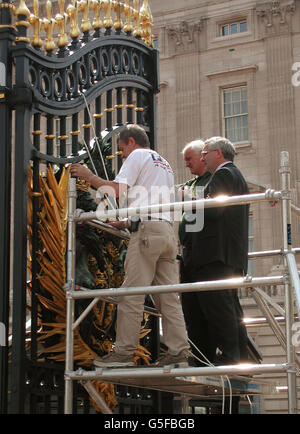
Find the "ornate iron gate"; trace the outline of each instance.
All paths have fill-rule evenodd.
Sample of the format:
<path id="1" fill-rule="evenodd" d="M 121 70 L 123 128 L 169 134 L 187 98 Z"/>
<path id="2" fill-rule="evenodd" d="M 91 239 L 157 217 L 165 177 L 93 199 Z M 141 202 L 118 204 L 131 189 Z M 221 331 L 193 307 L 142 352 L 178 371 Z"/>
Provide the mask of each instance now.
<path id="1" fill-rule="evenodd" d="M 63 398 L 62 380 L 63 374 L 61 365 L 50 362 L 41 362 L 38 357 L 38 326 L 39 261 L 37 256 L 38 238 L 38 219 L 40 191 L 39 175 L 48 165 L 61 169 L 64 165 L 89 158 L 90 143 L 103 139 L 113 147 L 113 137 L 118 128 L 127 123 L 137 123 L 143 126 L 149 135 L 152 147 L 156 147 L 156 113 L 155 94 L 159 91 L 158 74 L 158 51 L 154 49 L 151 32 L 152 18 L 147 0 L 82 0 L 66 5 L 64 0 L 39 5 L 38 0 L 33 0 L 33 8 L 29 10 L 24 0 L 20 0 L 17 7 L 9 1 L 0 2 L 0 115 L 2 132 L 0 136 L 0 198 L 1 202 L 0 219 L 0 276 L 0 322 L 6 326 L 6 345 L 0 347 L 1 412 L 21 413 L 26 412 L 62 412 Z M 30 318 L 27 309 L 27 260 L 28 248 L 27 239 L 28 173 L 30 164 L 33 178 L 32 199 L 32 262 Z M 13 213 L 12 268 L 11 276 L 12 290 L 12 343 L 8 347 L 9 321 L 9 294 L 10 218 L 11 208 Z M 81 390 L 76 396 L 78 411 L 88 412 L 87 396 Z M 27 346 L 26 322 L 31 319 L 30 346 Z M 10 391 L 9 406 L 7 405 L 8 387 Z M 8 356 L 9 350 L 11 363 L 8 370 Z"/>

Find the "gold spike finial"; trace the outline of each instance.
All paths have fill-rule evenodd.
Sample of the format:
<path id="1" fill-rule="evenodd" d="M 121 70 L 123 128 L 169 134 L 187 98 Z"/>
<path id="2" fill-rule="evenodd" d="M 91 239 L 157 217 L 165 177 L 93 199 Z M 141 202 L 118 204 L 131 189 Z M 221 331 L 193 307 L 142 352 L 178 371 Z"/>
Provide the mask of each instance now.
<path id="1" fill-rule="evenodd" d="M 33 14 L 30 14 L 29 21 L 30 23 L 33 27 L 33 36 L 32 40 L 31 45 L 38 48 L 42 46 L 44 44 L 43 43 L 40 37 L 41 21 L 39 17 L 39 4 L 38 0 L 33 0 Z"/>
<path id="2" fill-rule="evenodd" d="M 91 9 L 95 10 L 94 11 L 94 15 L 95 17 L 93 23 L 93 27 L 96 31 L 96 29 L 101 29 L 103 25 L 101 18 L 101 11 L 102 1 L 100 0 L 91 0 Z"/>
<path id="3" fill-rule="evenodd" d="M 126 4 L 124 6 L 124 14 L 126 18 L 125 24 L 123 28 L 123 31 L 126 33 L 132 33 L 133 29 L 132 20 L 131 22 L 133 11 L 130 5 L 130 0 L 126 0 Z"/>
<path id="4" fill-rule="evenodd" d="M 92 29 L 92 25 L 90 21 L 89 16 L 90 0 L 82 0 L 78 2 L 79 6 L 79 9 L 82 13 L 82 18 L 81 31 L 84 33 L 89 31 Z"/>
<path id="5" fill-rule="evenodd" d="M 25 2 L 25 0 L 20 0 L 19 3 L 19 5 L 15 12 L 15 14 L 16 16 L 21 15 L 23 15 L 27 17 L 28 19 L 30 16 L 30 11 L 27 6 Z"/>
<path id="6" fill-rule="evenodd" d="M 115 30 L 119 30 L 123 28 L 123 23 L 121 18 L 121 14 L 123 7 L 123 5 L 120 0 L 116 0 L 112 2 L 113 8 L 115 12 L 115 17 L 116 15 L 114 26 Z"/>
<path id="7" fill-rule="evenodd" d="M 78 4 L 77 0 L 72 0 L 72 4 L 69 4 L 67 8 L 67 12 L 68 16 L 71 21 L 70 36 L 73 38 L 75 38 L 79 36 L 80 35 L 80 31 L 78 23 Z"/>
<path id="8" fill-rule="evenodd" d="M 133 33 L 133 36 L 138 37 L 140 37 L 142 33 L 141 27 L 140 24 L 140 13 L 139 0 L 133 0 L 133 7 L 134 9 L 133 14 L 135 25 L 135 29 Z"/>
<path id="9" fill-rule="evenodd" d="M 59 4 L 59 8 L 60 12 L 55 16 L 55 20 L 57 25 L 59 29 L 58 39 L 57 44 L 59 48 L 66 46 L 68 43 L 68 39 L 66 31 L 66 25 L 68 20 L 68 16 L 65 12 L 64 10 L 65 4 L 65 0 L 58 0 Z"/>
<path id="10" fill-rule="evenodd" d="M 55 43 L 53 37 L 53 33 L 55 25 L 55 21 L 52 17 L 52 4 L 50 0 L 47 0 L 46 5 L 46 10 L 47 18 L 44 18 L 42 22 L 42 28 L 45 29 L 46 35 L 46 39 L 45 44 L 44 46 L 46 51 L 51 51 L 55 49 Z"/>
<path id="11" fill-rule="evenodd" d="M 143 0 L 143 3 L 141 8 L 140 11 L 141 20 L 142 34 L 143 41 L 148 45 L 152 45 L 152 31 L 153 19 L 151 11 L 149 5 L 148 0 Z"/>
<path id="12" fill-rule="evenodd" d="M 18 8 L 15 11 L 15 15 L 17 16 L 17 20 L 15 24 L 19 31 L 19 36 L 16 37 L 15 40 L 16 43 L 23 42 L 29 43 L 30 39 L 24 33 L 24 27 L 25 29 L 29 27 L 30 27 L 30 23 L 25 18 L 30 19 L 30 12 L 26 5 L 25 0 L 20 0 Z"/>
<path id="13" fill-rule="evenodd" d="M 111 0 L 102 0 L 103 6 L 103 7 L 105 11 L 104 27 L 107 28 L 107 29 L 112 27 L 113 26 L 113 22 L 111 16 Z"/>

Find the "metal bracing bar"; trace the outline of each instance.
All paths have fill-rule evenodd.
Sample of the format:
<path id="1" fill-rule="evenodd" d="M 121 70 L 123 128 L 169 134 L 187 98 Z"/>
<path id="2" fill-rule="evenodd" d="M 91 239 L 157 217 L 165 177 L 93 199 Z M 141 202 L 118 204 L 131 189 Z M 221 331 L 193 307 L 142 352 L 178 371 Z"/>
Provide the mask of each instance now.
<path id="1" fill-rule="evenodd" d="M 90 381 L 81 381 L 82 386 L 84 387 L 92 399 L 94 400 L 101 410 L 102 414 L 112 414 L 112 412 L 103 399 L 97 391 Z"/>
<path id="2" fill-rule="evenodd" d="M 76 179 L 71 177 L 69 181 L 68 198 L 68 234 L 67 257 L 67 286 L 69 289 L 73 289 L 75 284 L 75 259 L 76 239 L 75 241 L 76 233 L 76 227 L 73 216 L 76 206 L 76 199 L 77 195 L 76 190 Z M 65 371 L 72 371 L 74 368 L 74 363 L 73 359 L 74 353 L 74 338 L 72 325 L 74 321 L 74 300 L 67 297 L 67 304 L 66 308 L 67 312 L 66 317 L 66 356 Z M 65 399 L 64 408 L 65 414 L 72 414 L 73 406 L 73 385 L 72 380 L 65 378 Z"/>
<path id="3" fill-rule="evenodd" d="M 248 259 L 252 260 L 253 259 L 267 257 L 275 256 L 279 255 L 283 255 L 284 253 L 282 250 L 278 249 L 274 250 L 272 250 L 257 252 L 249 252 L 248 255 Z M 295 248 L 291 251 L 295 254 L 296 254 L 300 253 L 300 248 Z"/>
<path id="4" fill-rule="evenodd" d="M 95 290 L 91 290 L 77 286 L 75 291 L 68 291 L 66 296 L 75 299 L 84 299 L 93 298 L 101 296 L 112 296 L 137 295 L 178 292 L 192 292 L 212 290 L 221 290 L 256 286 L 283 285 L 286 281 L 286 277 L 284 276 L 261 277 L 253 278 L 247 277 L 236 278 L 224 280 L 180 284 L 153 286 L 125 288 L 115 288 Z"/>
<path id="5" fill-rule="evenodd" d="M 95 305 L 100 301 L 104 301 L 108 303 L 117 305 L 118 303 L 119 302 L 115 299 L 111 297 L 97 297 L 91 302 L 77 319 L 73 324 L 72 328 L 73 332 L 85 318 Z M 150 314 L 154 316 L 160 317 L 161 315 L 156 309 L 146 306 L 144 306 L 144 308 L 143 312 Z"/>
<path id="6" fill-rule="evenodd" d="M 92 220 L 87 222 L 91 226 L 96 227 L 96 228 L 114 235 L 120 238 L 128 240 L 130 239 L 130 233 L 124 230 L 120 230 L 110 225 L 105 223 L 98 220 Z"/>
<path id="7" fill-rule="evenodd" d="M 88 314 L 92 309 L 98 302 L 99 301 L 99 297 L 97 298 L 95 298 L 86 308 L 73 324 L 72 326 L 72 330 L 74 331 L 86 317 Z"/>
<path id="8" fill-rule="evenodd" d="M 269 324 L 266 318 L 262 318 L 259 320 L 251 319 L 245 322 L 244 323 L 247 328 L 260 327 L 269 327 Z M 275 318 L 276 322 L 280 324 L 280 323 L 285 324 L 285 318 L 281 317 L 276 317 L 275 315 Z"/>
<path id="9" fill-rule="evenodd" d="M 198 210 L 205 208 L 211 208 L 238 205 L 249 204 L 266 201 L 280 200 L 282 195 L 280 191 L 268 190 L 264 193 L 234 196 L 223 196 L 218 198 L 208 199 L 202 199 L 191 201 L 185 201 L 156 205 L 152 205 L 133 208 L 122 208 L 110 210 L 98 210 L 94 212 L 82 212 L 82 210 L 76 210 L 74 217 L 75 221 L 87 221 L 96 219 L 101 220 L 124 218 L 139 215 L 151 215 L 151 213 L 155 213 L 179 211 L 181 212 L 185 211 Z"/>
<path id="10" fill-rule="evenodd" d="M 254 290 L 255 291 L 271 305 L 278 313 L 285 317 L 285 310 L 279 305 L 267 294 L 262 290 L 259 288 L 253 288 Z"/>
<path id="11" fill-rule="evenodd" d="M 287 263 L 290 276 L 291 284 L 293 286 L 296 305 L 297 309 L 298 317 L 300 320 L 300 286 L 299 273 L 297 267 L 296 261 L 293 252 L 286 252 L 285 255 L 286 261 Z"/>
<path id="12" fill-rule="evenodd" d="M 291 204 L 291 210 L 296 214 L 300 216 L 300 208 L 295 206 L 294 204 Z"/>
<path id="13" fill-rule="evenodd" d="M 157 317 L 161 317 L 161 315 L 156 308 L 153 308 L 149 306 L 144 305 L 143 312 Z M 113 304 L 118 305 L 118 301 L 117 298 L 113 297 L 101 297 L 103 296 L 99 297 L 99 300 L 109 303 Z M 150 293 L 149 296 L 151 297 Z"/>
<path id="14" fill-rule="evenodd" d="M 66 372 L 65 376 L 73 380 L 87 380 L 100 379 L 104 381 L 123 378 L 136 378 L 175 377 L 200 376 L 214 376 L 226 375 L 230 376 L 241 375 L 256 375 L 264 373 L 278 373 L 287 372 L 289 366 L 285 364 L 241 364 L 239 365 L 229 365 L 213 367 L 205 367 L 171 368 L 166 367 L 162 368 L 132 368 L 128 369 L 124 368 L 120 369 L 96 369 L 92 371 L 87 371 L 80 369 L 74 372 Z"/>
<path id="15" fill-rule="evenodd" d="M 251 288 L 252 295 L 258 306 L 261 310 L 264 315 L 265 315 L 270 327 L 273 331 L 279 342 L 285 351 L 287 350 L 287 340 L 280 326 L 273 315 L 269 307 L 261 297 L 256 288 Z M 297 369 L 298 374 L 300 374 L 300 363 L 299 359 L 295 357 L 295 362 L 297 365 L 296 369 Z"/>
<path id="16" fill-rule="evenodd" d="M 263 299 L 260 297 L 255 288 L 251 288 L 251 292 L 253 297 L 257 304 L 260 309 L 265 316 L 270 326 L 278 340 L 284 349 L 286 349 L 286 340 L 283 332 L 281 328 L 278 324 L 269 308 Z"/>
<path id="17" fill-rule="evenodd" d="M 285 290 L 286 330 L 286 342 L 287 364 L 292 368 L 287 371 L 288 395 L 288 409 L 290 414 L 294 414 L 297 413 L 297 403 L 296 380 L 296 369 L 292 367 L 295 365 L 295 350 L 292 343 L 292 328 L 294 316 L 293 305 L 293 292 L 290 284 L 286 282 L 284 286 Z M 290 168 L 289 153 L 284 151 L 280 155 L 280 169 L 281 179 L 282 201 L 282 224 L 283 238 L 284 264 L 288 265 L 288 259 L 287 251 L 292 255 L 292 239 L 291 216 L 291 201 Z M 291 281 L 296 278 L 291 274 L 290 274 Z"/>

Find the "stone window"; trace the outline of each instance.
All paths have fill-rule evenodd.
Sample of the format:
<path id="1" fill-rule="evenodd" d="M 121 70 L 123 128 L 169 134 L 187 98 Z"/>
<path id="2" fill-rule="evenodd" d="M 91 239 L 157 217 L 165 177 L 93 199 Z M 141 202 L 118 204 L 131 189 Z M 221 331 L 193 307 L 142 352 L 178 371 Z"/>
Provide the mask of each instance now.
<path id="1" fill-rule="evenodd" d="M 230 140 L 234 143 L 244 142 L 248 141 L 248 97 L 247 86 L 240 86 L 231 88 L 223 89 L 223 134 Z"/>
<path id="2" fill-rule="evenodd" d="M 227 36 L 239 33 L 247 32 L 247 23 L 246 19 L 241 21 L 223 24 L 219 26 L 220 32 L 220 36 Z"/>

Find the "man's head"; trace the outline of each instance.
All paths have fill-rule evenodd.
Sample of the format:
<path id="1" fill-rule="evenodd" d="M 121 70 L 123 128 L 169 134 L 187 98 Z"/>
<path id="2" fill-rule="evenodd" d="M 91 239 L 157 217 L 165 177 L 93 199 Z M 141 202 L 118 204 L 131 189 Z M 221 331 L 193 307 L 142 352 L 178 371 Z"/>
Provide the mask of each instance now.
<path id="1" fill-rule="evenodd" d="M 236 154 L 234 146 L 229 140 L 223 137 L 214 137 L 207 139 L 204 143 L 202 154 L 202 159 L 206 165 L 206 169 L 213 174 L 219 165 L 227 161 L 233 161 Z"/>
<path id="2" fill-rule="evenodd" d="M 117 143 L 119 148 L 122 153 L 122 157 L 123 159 L 127 158 L 132 151 L 138 148 L 150 148 L 150 144 L 149 139 L 147 134 L 143 128 L 135 124 L 128 124 L 120 132 L 117 137 Z"/>
<path id="3" fill-rule="evenodd" d="M 205 164 L 202 160 L 202 156 L 201 152 L 202 152 L 204 146 L 204 142 L 202 140 L 198 139 L 188 143 L 184 148 L 182 152 L 185 161 L 186 167 L 188 167 L 189 168 L 191 173 L 195 175 L 201 176 L 206 172 L 206 168 Z"/>

